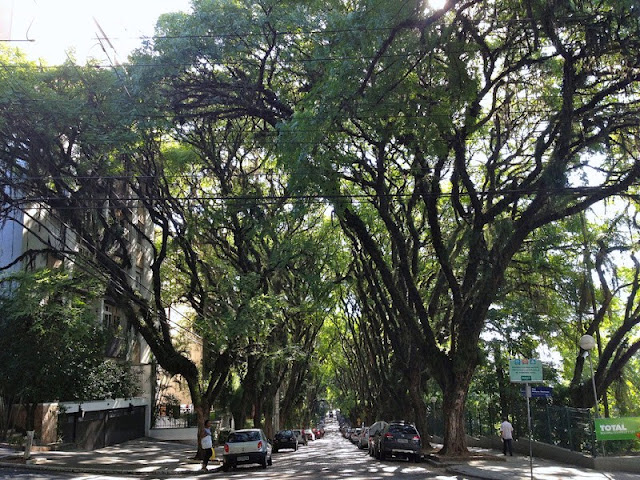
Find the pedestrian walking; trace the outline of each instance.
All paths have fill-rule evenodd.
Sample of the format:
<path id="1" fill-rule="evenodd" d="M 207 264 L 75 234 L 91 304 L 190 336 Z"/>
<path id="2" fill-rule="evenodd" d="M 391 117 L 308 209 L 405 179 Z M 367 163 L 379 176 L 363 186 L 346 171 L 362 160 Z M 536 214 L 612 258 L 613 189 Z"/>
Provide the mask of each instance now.
<path id="1" fill-rule="evenodd" d="M 201 446 L 203 450 L 203 459 L 202 470 L 206 472 L 209 459 L 211 458 L 213 451 L 213 446 L 212 435 L 211 431 L 210 420 L 206 420 L 204 424 L 203 435 L 201 439 Z"/>
<path id="2" fill-rule="evenodd" d="M 513 433 L 513 425 L 509 422 L 507 417 L 504 417 L 500 427 L 500 434 L 503 441 L 503 454 L 507 456 L 507 451 L 511 457 L 513 455 L 512 451 Z"/>

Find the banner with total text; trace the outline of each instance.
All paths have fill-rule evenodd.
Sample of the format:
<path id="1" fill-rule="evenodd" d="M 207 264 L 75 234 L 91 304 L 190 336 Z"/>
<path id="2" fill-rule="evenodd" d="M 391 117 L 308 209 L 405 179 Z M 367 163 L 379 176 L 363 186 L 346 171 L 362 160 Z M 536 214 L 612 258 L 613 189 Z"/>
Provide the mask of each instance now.
<path id="1" fill-rule="evenodd" d="M 595 418 L 595 424 L 596 440 L 636 440 L 640 439 L 640 417 L 624 417 L 620 418 Z"/>

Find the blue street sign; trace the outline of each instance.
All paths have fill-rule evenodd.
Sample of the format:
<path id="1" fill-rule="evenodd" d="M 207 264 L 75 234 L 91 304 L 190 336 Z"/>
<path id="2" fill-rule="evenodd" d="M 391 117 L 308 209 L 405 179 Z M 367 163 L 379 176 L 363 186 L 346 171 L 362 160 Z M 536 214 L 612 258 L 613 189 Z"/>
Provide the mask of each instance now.
<path id="1" fill-rule="evenodd" d="M 553 389 L 552 387 L 542 386 L 531 386 L 531 397 L 536 398 L 552 398 Z M 525 389 L 521 389 L 521 395 L 526 396 Z"/>

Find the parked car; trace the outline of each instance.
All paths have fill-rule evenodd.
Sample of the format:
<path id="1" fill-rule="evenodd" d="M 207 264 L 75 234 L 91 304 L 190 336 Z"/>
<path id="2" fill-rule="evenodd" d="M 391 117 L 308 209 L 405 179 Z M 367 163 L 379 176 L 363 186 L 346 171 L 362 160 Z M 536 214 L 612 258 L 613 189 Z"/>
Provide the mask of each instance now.
<path id="1" fill-rule="evenodd" d="M 356 445 L 359 444 L 359 438 L 362 432 L 362 428 L 356 428 L 352 430 L 349 438 L 352 443 Z"/>
<path id="2" fill-rule="evenodd" d="M 379 460 L 384 460 L 389 456 L 403 457 L 418 462 L 421 460 L 421 439 L 419 434 L 414 425 L 403 422 L 391 422 L 385 426 L 378 436 L 377 451 Z"/>
<path id="3" fill-rule="evenodd" d="M 291 431 L 295 434 L 298 441 L 298 444 L 306 445 L 308 444 L 306 435 L 304 435 L 302 430 L 298 429 L 294 429 Z"/>
<path id="4" fill-rule="evenodd" d="M 273 453 L 277 453 L 280 449 L 290 448 L 297 452 L 298 444 L 298 438 L 296 434 L 291 430 L 281 430 L 275 434 L 273 441 L 272 449 Z"/>
<path id="5" fill-rule="evenodd" d="M 233 430 L 229 428 L 224 427 L 219 430 L 216 441 L 217 446 L 218 445 L 223 445 L 227 442 L 228 437 Z"/>
<path id="6" fill-rule="evenodd" d="M 255 463 L 259 464 L 264 468 L 272 464 L 272 447 L 261 429 L 244 429 L 231 432 L 224 446 L 223 461 L 222 467 L 223 471 L 227 471 L 231 468 L 234 468 L 240 464 L 251 464 Z"/>
<path id="7" fill-rule="evenodd" d="M 308 428 L 307 429 L 303 429 L 303 432 L 308 442 L 309 440 L 314 441 L 315 441 L 316 438 L 314 433 L 313 433 L 312 429 Z"/>
<path id="8" fill-rule="evenodd" d="M 362 429 L 360 434 L 358 438 L 358 442 L 357 444 L 360 449 L 367 449 L 368 447 L 369 431 L 369 427 L 366 427 Z"/>
<path id="9" fill-rule="evenodd" d="M 375 456 L 375 445 L 378 439 L 380 432 L 384 429 L 388 422 L 382 421 L 378 421 L 374 423 L 369 427 L 368 436 L 368 454 L 371 456 Z"/>

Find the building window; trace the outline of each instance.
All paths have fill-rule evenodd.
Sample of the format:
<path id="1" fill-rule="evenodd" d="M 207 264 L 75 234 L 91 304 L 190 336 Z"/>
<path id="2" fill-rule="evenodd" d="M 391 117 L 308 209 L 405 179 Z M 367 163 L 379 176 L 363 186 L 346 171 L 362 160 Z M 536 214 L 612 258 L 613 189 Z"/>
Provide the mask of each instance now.
<path id="1" fill-rule="evenodd" d="M 115 308 L 110 305 L 105 303 L 103 311 L 103 323 L 105 328 L 113 330 L 117 328 L 119 321 L 119 316 L 116 315 Z"/>

